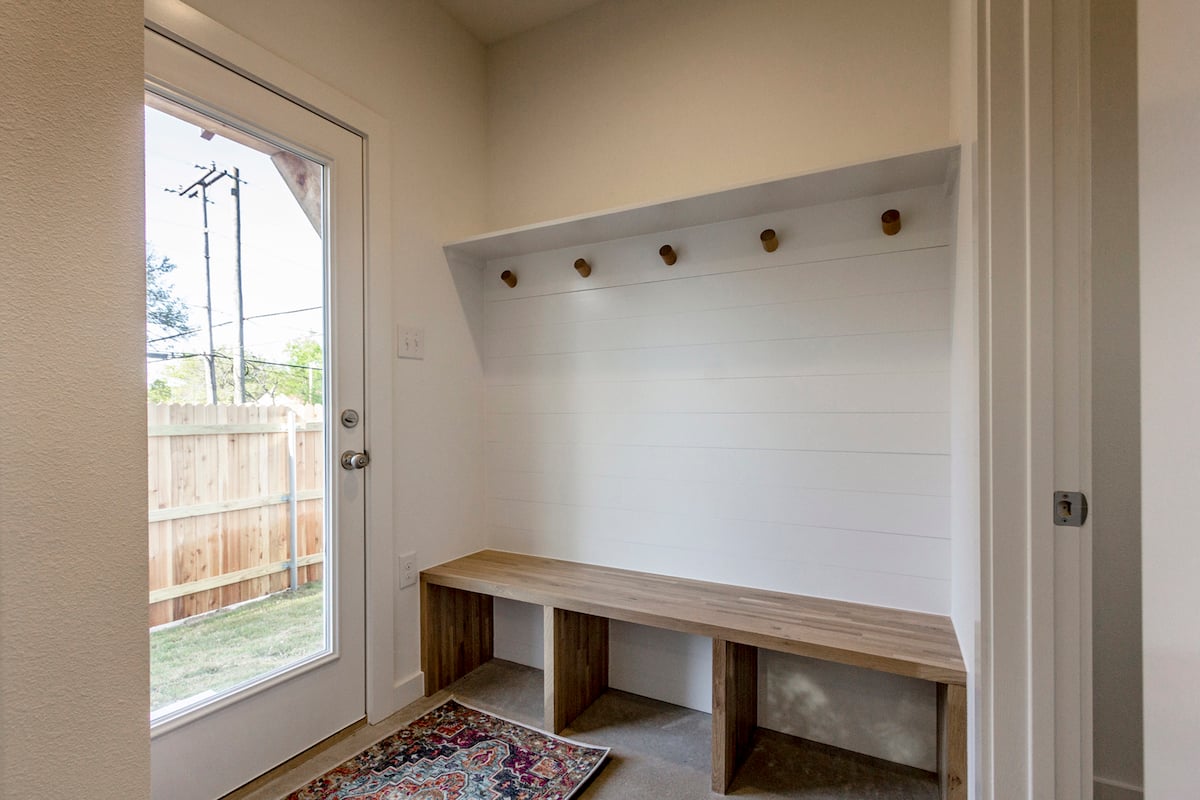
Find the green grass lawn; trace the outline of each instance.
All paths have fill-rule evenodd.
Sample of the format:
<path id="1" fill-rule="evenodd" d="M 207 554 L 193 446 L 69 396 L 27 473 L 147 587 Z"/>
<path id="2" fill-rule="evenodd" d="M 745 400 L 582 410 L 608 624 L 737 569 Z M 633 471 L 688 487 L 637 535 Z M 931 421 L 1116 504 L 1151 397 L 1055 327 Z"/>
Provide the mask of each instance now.
<path id="1" fill-rule="evenodd" d="M 273 670 L 324 648 L 324 630 L 322 582 L 314 581 L 299 588 L 295 593 L 283 592 L 234 608 L 218 611 L 188 619 L 176 625 L 164 626 L 150 631 L 151 653 L 151 708 L 155 710 L 206 691 L 220 692 L 253 677 Z"/>

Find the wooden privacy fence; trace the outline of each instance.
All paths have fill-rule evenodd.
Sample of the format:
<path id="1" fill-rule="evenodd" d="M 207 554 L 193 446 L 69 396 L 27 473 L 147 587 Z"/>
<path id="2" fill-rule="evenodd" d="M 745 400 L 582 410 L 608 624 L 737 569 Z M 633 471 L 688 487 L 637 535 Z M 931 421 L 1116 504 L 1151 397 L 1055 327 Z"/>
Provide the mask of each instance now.
<path id="1" fill-rule="evenodd" d="M 148 405 L 149 549 L 149 609 L 152 626 L 252 599 L 293 586 L 299 586 L 322 577 L 324 540 L 324 426 L 321 406 Z"/>

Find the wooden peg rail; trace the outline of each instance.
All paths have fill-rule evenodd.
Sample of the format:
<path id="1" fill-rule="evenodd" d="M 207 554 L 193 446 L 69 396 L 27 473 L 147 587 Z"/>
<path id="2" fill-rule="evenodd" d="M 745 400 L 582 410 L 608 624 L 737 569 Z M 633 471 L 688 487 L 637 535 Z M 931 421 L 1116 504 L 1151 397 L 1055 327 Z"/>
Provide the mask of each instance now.
<path id="1" fill-rule="evenodd" d="M 926 680 L 936 684 L 939 787 L 943 800 L 967 800 L 967 717 L 966 672 L 952 623 L 948 617 L 509 553 L 484 550 L 421 572 L 421 657 L 428 697 L 493 657 L 493 596 L 543 605 L 545 618 L 545 727 L 557 734 L 604 692 L 608 684 L 608 627 L 612 619 L 710 637 L 713 643 L 712 790 L 725 794 L 750 748 L 758 717 L 757 657 L 759 649 L 779 651 Z"/>
<path id="2" fill-rule="evenodd" d="M 900 212 L 895 209 L 890 209 L 881 214 L 881 223 L 883 234 L 890 236 L 894 236 L 900 232 L 902 225 Z"/>
<path id="3" fill-rule="evenodd" d="M 768 253 L 774 253 L 780 244 L 775 230 L 767 228 L 760 233 L 760 241 L 764 250 Z"/>
<path id="4" fill-rule="evenodd" d="M 901 229 L 900 211 L 891 208 L 881 215 L 881 226 L 884 233 L 889 236 L 896 235 Z M 760 244 L 765 252 L 773 253 L 778 249 L 780 242 L 776 231 L 770 227 L 760 232 Z M 677 262 L 679 256 L 671 244 L 663 244 L 659 250 L 659 255 L 667 267 L 674 266 Z M 588 278 L 592 273 L 592 265 L 584 258 L 579 258 L 574 261 L 574 268 L 581 277 Z M 500 277 L 509 288 L 515 288 L 518 281 L 516 273 L 511 270 L 505 270 Z"/>

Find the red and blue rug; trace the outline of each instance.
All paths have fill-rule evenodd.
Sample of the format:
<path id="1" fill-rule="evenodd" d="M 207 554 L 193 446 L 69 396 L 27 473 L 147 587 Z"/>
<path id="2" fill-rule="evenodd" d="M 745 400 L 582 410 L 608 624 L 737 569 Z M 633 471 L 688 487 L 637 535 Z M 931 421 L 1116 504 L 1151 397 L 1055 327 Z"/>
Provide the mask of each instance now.
<path id="1" fill-rule="evenodd" d="M 544 733 L 449 700 L 407 726 L 290 795 L 287 800 L 565 800 L 574 796 L 605 762 L 609 749 L 594 747 Z"/>

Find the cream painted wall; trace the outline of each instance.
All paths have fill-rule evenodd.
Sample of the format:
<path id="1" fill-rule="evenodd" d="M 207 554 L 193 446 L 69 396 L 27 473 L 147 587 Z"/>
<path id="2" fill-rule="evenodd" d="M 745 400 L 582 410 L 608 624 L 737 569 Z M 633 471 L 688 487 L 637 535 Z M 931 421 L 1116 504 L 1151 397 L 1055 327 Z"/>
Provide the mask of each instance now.
<path id="1" fill-rule="evenodd" d="M 5 164 L 0 203 L 0 531 L 0 798 L 86 797 L 98 800 L 133 800 L 149 797 L 148 676 L 145 516 L 144 301 L 142 182 L 142 9 L 139 0 L 64 0 L 54 3 L 4 2 L 0 7 L 4 35 L 0 53 L 0 139 Z"/>
<path id="2" fill-rule="evenodd" d="M 944 0 L 826 2 L 822 0 L 607 0 L 560 20 L 498 43 L 488 50 L 488 227 L 500 228 L 623 205 L 642 203 L 946 144 L 949 140 L 948 2 Z"/>
<path id="3" fill-rule="evenodd" d="M 393 303 L 397 323 L 426 329 L 426 359 L 395 361 L 395 439 L 389 446 L 374 444 L 376 457 L 394 457 L 396 553 L 416 550 L 421 568 L 479 549 L 484 538 L 483 494 L 482 367 L 471 330 L 477 330 L 483 304 L 473 299 L 478 291 L 478 273 L 449 271 L 440 244 L 483 227 L 485 92 L 484 49 L 431 0 L 362 0 L 348 14 L 345 7 L 320 0 L 189 0 L 189 4 L 386 117 L 392 123 Z M 401 682 L 419 671 L 418 594 L 415 587 L 397 592 L 395 676 Z"/>
<path id="4" fill-rule="evenodd" d="M 1142 786 L 1141 549 L 1141 502 L 1140 481 L 1137 146 L 1137 0 L 1092 0 L 1092 113 L 1093 435 L 1093 670 L 1094 769 L 1098 799 L 1133 797 L 1126 789 Z"/>
<path id="5" fill-rule="evenodd" d="M 1196 254 L 1200 251 L 1200 228 L 1195 223 L 1200 166 L 1195 152 L 1200 130 L 1200 7 L 1194 0 L 1139 2 L 1137 24 L 1140 269 L 1140 327 L 1142 463 L 1142 592 L 1145 794 L 1153 800 L 1196 796 L 1195 757 L 1200 750 L 1200 692 L 1196 692 L 1196 677 L 1200 672 L 1200 616 L 1197 610 L 1197 577 L 1200 573 L 1200 538 L 1189 514 L 1200 470 L 1200 418 L 1195 411 L 1200 390 L 1200 325 L 1196 311 L 1200 280 Z"/>

